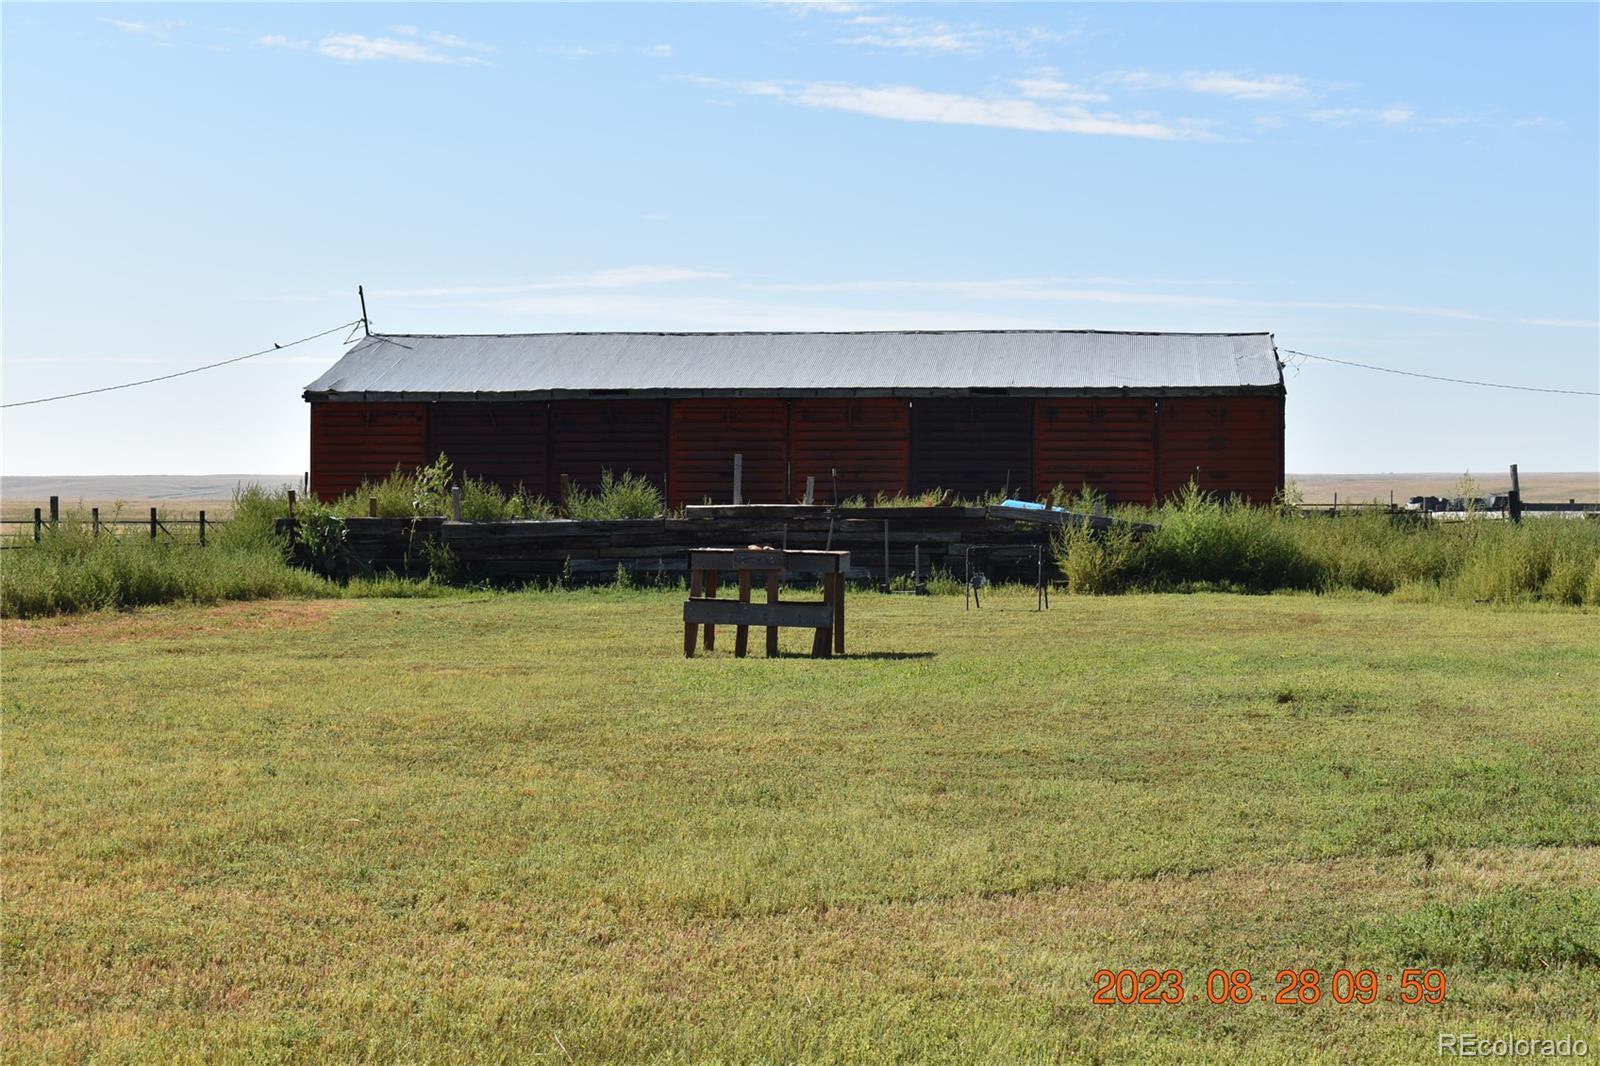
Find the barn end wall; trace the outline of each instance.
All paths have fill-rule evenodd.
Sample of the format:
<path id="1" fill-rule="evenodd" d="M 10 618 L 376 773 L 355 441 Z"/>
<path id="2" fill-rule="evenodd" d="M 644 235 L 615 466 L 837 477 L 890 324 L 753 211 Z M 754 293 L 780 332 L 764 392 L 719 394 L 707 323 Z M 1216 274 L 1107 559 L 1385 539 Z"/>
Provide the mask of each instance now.
<path id="1" fill-rule="evenodd" d="M 943 489 L 972 498 L 1009 486 L 1013 494 L 1045 496 L 1059 484 L 1075 491 L 1086 484 L 1117 502 L 1146 503 L 1177 493 L 1193 478 L 1202 489 L 1268 503 L 1283 484 L 1284 396 L 1276 395 L 1017 397 L 616 399 L 498 402 L 375 403 L 319 402 L 311 403 L 311 490 L 324 501 L 402 468 L 408 470 L 446 454 L 459 471 L 510 489 L 519 485 L 549 498 L 558 494 L 561 474 L 580 487 L 594 488 L 604 469 L 641 475 L 664 490 L 670 506 L 732 501 L 732 456 L 741 453 L 743 501 L 781 504 L 799 499 L 807 476 L 815 478 L 817 502 L 833 503 L 835 469 L 840 499 Z"/>

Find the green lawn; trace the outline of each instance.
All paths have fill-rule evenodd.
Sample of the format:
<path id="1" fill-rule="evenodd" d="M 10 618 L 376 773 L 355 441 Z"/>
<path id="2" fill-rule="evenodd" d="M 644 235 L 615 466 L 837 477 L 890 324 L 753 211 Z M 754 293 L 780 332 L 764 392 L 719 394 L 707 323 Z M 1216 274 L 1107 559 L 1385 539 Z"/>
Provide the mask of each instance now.
<path id="1" fill-rule="evenodd" d="M 803 659 L 810 634 L 787 634 L 785 658 L 681 657 L 680 594 L 605 591 L 153 609 L 132 615 L 4 624 L 4 1048 L 7 1059 L 495 1061 L 1432 1061 L 1439 1031 L 1600 1038 L 1600 613 L 1305 596 L 1060 597 L 1048 615 L 1031 614 L 1032 594 L 1002 591 L 968 614 L 958 598 L 851 596 L 850 659 Z M 1407 966 L 1446 972 L 1444 1005 L 1272 1003 L 1280 968 L 1375 969 L 1387 997 Z M 1180 1005 L 1092 1005 L 1096 969 L 1181 968 L 1188 996 Z M 1252 970 L 1255 999 L 1243 1006 L 1208 1003 L 1204 977 L 1216 967 Z"/>

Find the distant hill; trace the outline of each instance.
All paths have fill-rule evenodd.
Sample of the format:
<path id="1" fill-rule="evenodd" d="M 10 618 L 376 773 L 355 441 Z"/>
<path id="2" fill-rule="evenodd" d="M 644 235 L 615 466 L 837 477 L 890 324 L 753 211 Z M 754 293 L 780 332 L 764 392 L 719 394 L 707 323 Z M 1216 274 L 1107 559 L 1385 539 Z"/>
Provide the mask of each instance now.
<path id="1" fill-rule="evenodd" d="M 300 487 L 301 474 L 215 474 L 211 475 L 108 475 L 0 476 L 0 509 L 6 518 L 28 517 L 35 506 L 44 507 L 52 494 L 60 497 L 63 508 L 100 506 L 104 511 L 120 501 L 133 511 L 154 505 L 187 512 L 204 508 L 219 515 L 230 506 L 236 486 L 252 482 L 275 487 L 285 485 Z"/>
<path id="2" fill-rule="evenodd" d="M 1387 502 L 1392 490 L 1396 502 L 1402 503 L 1413 495 L 1453 496 L 1462 473 L 1432 473 L 1340 474 L 1288 474 L 1287 479 L 1298 486 L 1306 502 L 1331 503 L 1335 492 L 1342 501 L 1358 502 L 1376 500 Z M 1518 471 L 1523 499 L 1530 502 L 1564 502 L 1570 499 L 1583 503 L 1600 503 L 1600 472 L 1540 472 Z M 1508 492 L 1510 488 L 1509 470 L 1473 472 L 1481 496 Z"/>

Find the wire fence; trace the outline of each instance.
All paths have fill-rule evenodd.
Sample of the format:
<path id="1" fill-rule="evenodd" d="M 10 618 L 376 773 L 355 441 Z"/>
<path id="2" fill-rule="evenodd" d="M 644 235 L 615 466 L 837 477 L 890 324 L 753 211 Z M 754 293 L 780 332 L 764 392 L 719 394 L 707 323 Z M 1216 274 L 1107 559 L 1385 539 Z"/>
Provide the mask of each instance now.
<path id="1" fill-rule="evenodd" d="M 152 542 L 164 538 L 193 542 L 204 548 L 208 542 L 208 534 L 227 524 L 227 520 L 210 519 L 204 509 L 199 510 L 195 518 L 163 517 L 158 507 L 151 506 L 147 517 L 123 518 L 119 509 L 109 517 L 102 517 L 99 506 L 90 508 L 86 517 L 82 512 L 71 512 L 63 518 L 58 497 L 51 496 L 48 509 L 36 506 L 30 519 L 0 519 L 0 534 L 5 543 L 0 544 L 0 551 L 31 547 L 64 530 L 87 534 L 93 537 L 109 536 L 121 539 L 131 535 L 147 535 Z"/>

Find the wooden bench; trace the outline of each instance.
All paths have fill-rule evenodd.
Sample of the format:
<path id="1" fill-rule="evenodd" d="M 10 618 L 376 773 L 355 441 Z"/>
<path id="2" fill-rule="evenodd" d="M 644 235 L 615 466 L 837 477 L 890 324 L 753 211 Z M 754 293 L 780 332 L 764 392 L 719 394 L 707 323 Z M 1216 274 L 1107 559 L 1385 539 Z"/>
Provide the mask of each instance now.
<path id="1" fill-rule="evenodd" d="M 735 626 L 735 656 L 745 658 L 748 648 L 748 628 L 753 625 L 766 627 L 766 656 L 777 657 L 779 627 L 814 628 L 812 656 L 822 658 L 844 653 L 845 573 L 849 566 L 849 551 L 787 551 L 775 548 L 742 549 L 695 549 L 690 551 L 690 597 L 684 605 L 684 654 L 693 657 L 700 627 L 704 625 L 704 645 L 707 650 L 715 649 L 715 628 L 718 624 Z M 782 576 L 797 573 L 819 574 L 823 591 L 822 602 L 779 601 Z M 720 578 L 723 573 L 738 575 L 738 600 L 717 598 Z M 754 576 L 760 574 L 767 594 L 764 603 L 751 603 Z"/>

